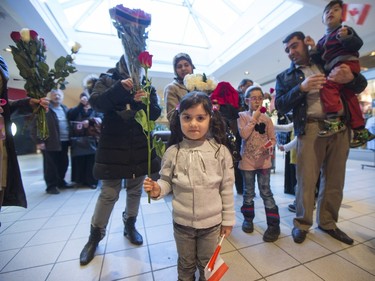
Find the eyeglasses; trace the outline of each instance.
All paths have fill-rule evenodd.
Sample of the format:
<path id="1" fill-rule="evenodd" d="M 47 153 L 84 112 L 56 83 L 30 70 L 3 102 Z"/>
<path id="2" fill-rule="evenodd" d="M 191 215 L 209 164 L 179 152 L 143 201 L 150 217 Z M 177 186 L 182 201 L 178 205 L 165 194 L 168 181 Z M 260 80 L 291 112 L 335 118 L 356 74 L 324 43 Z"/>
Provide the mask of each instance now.
<path id="1" fill-rule="evenodd" d="M 253 96 L 254 97 L 250 97 L 249 100 L 254 101 L 262 101 L 264 98 L 260 96 L 259 97 Z"/>

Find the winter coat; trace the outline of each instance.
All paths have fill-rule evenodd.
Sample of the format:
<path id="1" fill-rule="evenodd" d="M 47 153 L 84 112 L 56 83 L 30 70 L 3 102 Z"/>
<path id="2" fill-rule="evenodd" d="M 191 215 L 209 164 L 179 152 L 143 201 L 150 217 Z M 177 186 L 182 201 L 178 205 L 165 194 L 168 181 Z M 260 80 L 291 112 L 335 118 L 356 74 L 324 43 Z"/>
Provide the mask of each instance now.
<path id="1" fill-rule="evenodd" d="M 94 176 L 98 179 L 112 179 L 133 178 L 148 174 L 148 158 L 147 139 L 140 124 L 135 120 L 134 116 L 137 111 L 143 109 L 146 113 L 146 106 L 141 102 L 134 101 L 132 93 L 126 90 L 122 85 L 120 81 L 125 78 L 116 72 L 112 74 L 102 74 L 96 84 L 90 97 L 89 101 L 94 110 L 104 114 L 101 131 L 94 168 Z M 152 88 L 150 99 L 150 119 L 155 120 L 160 116 L 161 112 L 158 102 L 156 91 Z M 160 163 L 156 158 L 156 153 L 152 150 L 152 173 L 159 171 L 160 167 Z M 126 104 L 130 105 L 130 110 L 126 110 Z"/>
<path id="2" fill-rule="evenodd" d="M 295 64 L 291 63 L 291 67 L 276 76 L 276 97 L 275 104 L 276 108 L 280 114 L 286 114 L 293 109 L 294 132 L 296 136 L 303 135 L 305 134 L 305 128 L 307 120 L 307 106 L 306 93 L 303 93 L 300 89 L 300 84 L 305 80 L 305 76 L 301 69 L 297 68 Z M 359 93 L 365 89 L 367 85 L 367 80 L 362 74 L 358 74 L 353 81 L 345 85 L 347 87 L 353 90 L 354 92 Z M 342 102 L 345 102 L 344 98 Z"/>
<path id="3" fill-rule="evenodd" d="M 0 72 L 2 83 L 0 98 L 5 99 L 8 103 L 2 107 L 4 111 L 2 114 L 4 119 L 6 134 L 6 138 L 4 141 L 4 147 L 6 150 L 7 155 L 6 172 L 6 184 L 4 194 L 3 206 L 18 206 L 27 208 L 27 202 L 21 176 L 15 148 L 14 141 L 11 130 L 11 122 L 10 117 L 12 112 L 19 108 L 31 111 L 31 107 L 29 103 L 29 98 L 16 101 L 8 101 L 7 84 L 9 77 L 8 69 L 6 63 L 0 55 Z M 1 155 L 0 160 L 4 157 Z M 0 166 L 2 169 L 2 162 Z M 0 177 L 0 184 L 2 181 Z"/>
<path id="4" fill-rule="evenodd" d="M 167 118 L 170 122 L 170 119 L 177 106 L 182 98 L 183 97 L 188 93 L 188 91 L 185 86 L 176 79 L 165 87 L 164 92 L 164 99 L 166 107 L 167 117 Z"/>

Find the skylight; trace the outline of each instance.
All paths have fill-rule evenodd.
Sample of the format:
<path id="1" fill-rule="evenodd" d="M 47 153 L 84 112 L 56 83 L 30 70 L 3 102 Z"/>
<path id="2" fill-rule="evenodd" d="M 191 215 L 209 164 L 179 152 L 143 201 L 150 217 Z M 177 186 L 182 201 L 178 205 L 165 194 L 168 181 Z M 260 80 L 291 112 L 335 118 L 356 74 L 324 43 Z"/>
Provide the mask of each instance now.
<path id="1" fill-rule="evenodd" d="M 128 0 L 124 1 L 116 0 L 60 0 L 54 1 L 50 0 L 45 2 L 46 7 L 45 12 L 51 22 L 56 21 L 52 28 L 56 27 L 57 31 L 64 34 L 69 38 L 58 38 L 63 45 L 69 40 L 80 42 L 83 46 L 77 59 L 76 64 L 112 66 L 112 60 L 116 60 L 123 52 L 121 42 L 118 38 L 116 29 L 112 25 L 108 10 L 120 3 L 129 8 L 141 9 L 151 14 L 152 20 L 148 33 L 147 49 L 154 54 L 153 71 L 164 72 L 170 72 L 170 65 L 173 55 L 179 52 L 188 52 L 194 59 L 197 67 L 209 72 L 213 71 L 245 49 L 250 47 L 253 43 L 301 8 L 302 4 L 294 0 L 184 0 Z"/>

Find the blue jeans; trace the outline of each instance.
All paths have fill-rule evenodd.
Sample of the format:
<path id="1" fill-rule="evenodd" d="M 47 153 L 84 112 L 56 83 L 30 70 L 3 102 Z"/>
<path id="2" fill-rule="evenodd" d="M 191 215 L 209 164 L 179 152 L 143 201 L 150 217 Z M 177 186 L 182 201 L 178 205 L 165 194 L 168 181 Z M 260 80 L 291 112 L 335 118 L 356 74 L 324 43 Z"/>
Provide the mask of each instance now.
<path id="1" fill-rule="evenodd" d="M 190 227 L 181 225 L 174 222 L 174 234 L 178 255 L 178 281 L 191 281 L 195 280 L 195 275 L 197 266 L 200 274 L 199 281 L 205 281 L 204 269 L 214 252 L 215 251 L 220 233 L 221 225 L 217 225 L 206 229 L 197 229 Z"/>
<path id="2" fill-rule="evenodd" d="M 257 176 L 258 187 L 259 189 L 260 195 L 263 200 L 265 208 L 271 209 L 277 206 L 276 205 L 270 186 L 270 169 L 260 169 L 256 170 L 248 171 L 242 170 L 244 182 L 243 199 L 243 205 L 251 205 L 255 202 L 253 200 L 255 196 L 255 177 Z"/>

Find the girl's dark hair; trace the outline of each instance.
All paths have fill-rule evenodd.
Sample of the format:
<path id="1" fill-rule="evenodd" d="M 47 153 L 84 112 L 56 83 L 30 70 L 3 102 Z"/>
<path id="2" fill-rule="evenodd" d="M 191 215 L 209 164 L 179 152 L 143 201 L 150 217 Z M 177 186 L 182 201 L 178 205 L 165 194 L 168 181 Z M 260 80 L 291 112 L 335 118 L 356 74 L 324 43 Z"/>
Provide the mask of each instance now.
<path id="1" fill-rule="evenodd" d="M 181 129 L 180 117 L 180 113 L 192 107 L 197 105 L 202 104 L 205 111 L 211 116 L 210 125 L 210 129 L 208 135 L 214 138 L 218 144 L 226 144 L 226 137 L 225 122 L 220 113 L 218 109 L 213 110 L 213 106 L 210 99 L 206 93 L 201 92 L 197 91 L 194 91 L 189 93 L 182 98 L 178 107 L 174 112 L 171 119 L 170 124 L 171 135 L 168 142 L 168 147 L 172 145 L 180 143 L 183 139 L 183 133 Z"/>

